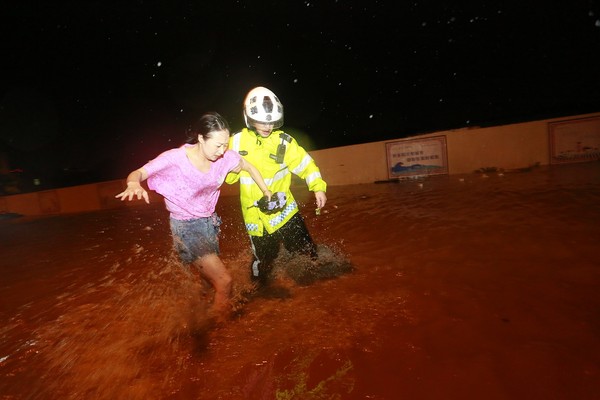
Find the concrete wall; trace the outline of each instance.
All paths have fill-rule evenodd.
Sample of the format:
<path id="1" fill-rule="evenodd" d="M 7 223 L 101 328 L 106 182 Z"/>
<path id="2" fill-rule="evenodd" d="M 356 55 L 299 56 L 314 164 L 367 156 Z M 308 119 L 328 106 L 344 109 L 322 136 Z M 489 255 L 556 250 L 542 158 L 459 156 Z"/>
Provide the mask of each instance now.
<path id="1" fill-rule="evenodd" d="M 600 112 L 597 113 L 485 128 L 469 128 L 436 132 L 418 136 L 418 138 L 446 136 L 449 175 L 471 173 L 478 169 L 492 167 L 506 169 L 524 168 L 534 164 L 547 165 L 550 161 L 548 122 L 594 117 L 600 117 Z M 125 188 L 124 180 L 119 180 L 39 192 L 0 197 L 0 213 L 13 213 L 32 216 L 82 212 L 110 208 L 145 205 L 144 201 L 122 202 L 113 197 Z M 319 150 L 311 153 L 329 186 L 370 183 L 388 179 L 386 143 L 413 139 L 413 137 Z M 237 195 L 240 191 L 237 185 L 222 185 L 222 195 Z M 162 201 L 161 197 L 150 191 L 151 202 Z"/>
<path id="2" fill-rule="evenodd" d="M 577 116 L 482 128 L 468 128 L 436 132 L 417 136 L 421 138 L 446 136 L 449 175 L 471 173 L 478 169 L 492 167 L 504 169 L 524 168 L 534 164 L 547 165 L 550 159 L 548 126 L 549 122 L 600 116 L 600 113 Z M 328 149 L 311 152 L 312 155 L 329 185 L 340 185 L 369 183 L 388 179 L 386 143 L 414 139 L 416 136 L 395 140 L 390 140 Z"/>

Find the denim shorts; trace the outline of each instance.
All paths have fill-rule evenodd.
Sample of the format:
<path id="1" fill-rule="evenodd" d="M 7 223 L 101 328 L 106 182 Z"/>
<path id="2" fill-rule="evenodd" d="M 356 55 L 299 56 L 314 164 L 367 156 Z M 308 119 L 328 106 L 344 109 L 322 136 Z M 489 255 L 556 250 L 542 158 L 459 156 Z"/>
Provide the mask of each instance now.
<path id="1" fill-rule="evenodd" d="M 182 220 L 170 219 L 170 224 L 175 250 L 177 251 L 182 262 L 187 263 L 191 263 L 200 257 L 210 254 L 219 254 L 219 244 L 218 235 L 220 230 L 221 218 L 214 212 L 211 217 L 200 218 L 189 220 Z"/>

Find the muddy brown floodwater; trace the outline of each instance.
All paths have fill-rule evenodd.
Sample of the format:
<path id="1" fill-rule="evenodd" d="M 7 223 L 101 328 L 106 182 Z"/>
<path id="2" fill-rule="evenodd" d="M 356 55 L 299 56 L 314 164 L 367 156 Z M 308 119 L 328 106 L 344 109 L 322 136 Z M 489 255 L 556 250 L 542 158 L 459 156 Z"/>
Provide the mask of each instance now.
<path id="1" fill-rule="evenodd" d="M 22 218 L 0 221 L 0 399 L 560 399 L 600 399 L 600 162 L 533 169 L 529 172 L 476 174 L 392 183 L 329 187 L 327 211 L 316 217 L 311 197 L 301 188 L 295 189 L 309 228 L 320 247 L 320 268 L 328 271 L 311 279 L 297 279 L 304 261 L 284 254 L 269 290 L 254 291 L 248 280 L 249 242 L 243 230 L 237 197 L 222 197 L 218 209 L 224 221 L 221 237 L 222 256 L 235 277 L 236 317 L 220 327 L 207 324 L 206 313 L 212 291 L 191 271 L 182 270 L 172 253 L 166 212 L 160 204 L 44 218 Z M 344 260 L 352 263 L 354 271 L 342 268 Z"/>

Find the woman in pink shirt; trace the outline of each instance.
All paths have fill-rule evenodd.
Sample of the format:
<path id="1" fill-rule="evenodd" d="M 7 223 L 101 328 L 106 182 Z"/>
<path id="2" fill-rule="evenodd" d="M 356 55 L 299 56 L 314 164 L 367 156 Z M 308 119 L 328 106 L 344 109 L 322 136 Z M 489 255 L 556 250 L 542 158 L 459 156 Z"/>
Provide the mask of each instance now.
<path id="1" fill-rule="evenodd" d="M 227 121 L 218 114 L 211 112 L 203 115 L 193 129 L 188 132 L 188 138 L 185 145 L 164 152 L 140 168 L 133 171 L 127 176 L 127 189 L 116 196 L 122 200 L 143 199 L 149 204 L 148 192 L 140 185 L 142 181 L 147 180 L 148 188 L 162 195 L 170 215 L 170 224 L 175 248 L 183 262 L 197 267 L 202 276 L 211 283 L 215 290 L 213 309 L 217 318 L 222 319 L 228 315 L 231 309 L 230 299 L 232 284 L 232 278 L 219 256 L 219 247 L 218 238 L 220 219 L 215 212 L 221 186 L 229 172 L 238 173 L 242 170 L 248 172 L 269 200 L 272 195 L 258 170 L 236 152 L 228 150 L 230 131 Z"/>

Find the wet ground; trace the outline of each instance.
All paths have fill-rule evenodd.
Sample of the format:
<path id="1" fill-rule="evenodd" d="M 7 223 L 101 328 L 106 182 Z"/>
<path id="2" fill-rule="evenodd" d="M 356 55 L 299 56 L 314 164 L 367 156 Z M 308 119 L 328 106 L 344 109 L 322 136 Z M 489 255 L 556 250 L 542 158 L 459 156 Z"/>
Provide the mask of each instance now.
<path id="1" fill-rule="evenodd" d="M 172 254 L 166 213 L 160 204 L 45 218 L 18 218 L 0 221 L 0 399 L 545 399 L 598 399 L 600 391 L 600 162 L 533 169 L 528 172 L 499 174 L 495 172 L 392 183 L 329 187 L 327 208 L 317 217 L 311 199 L 301 187 L 295 190 L 313 237 L 320 245 L 321 271 L 302 272 L 305 260 L 284 254 L 269 290 L 254 291 L 248 279 L 249 243 L 242 227 L 237 197 L 222 197 L 218 209 L 224 221 L 221 242 L 222 256 L 235 277 L 237 315 L 225 325 L 214 327 L 207 322 L 206 313 L 212 292 L 193 271 L 183 270 Z M 355 267 L 348 272 L 346 260 Z"/>

